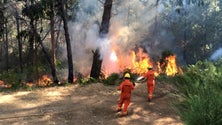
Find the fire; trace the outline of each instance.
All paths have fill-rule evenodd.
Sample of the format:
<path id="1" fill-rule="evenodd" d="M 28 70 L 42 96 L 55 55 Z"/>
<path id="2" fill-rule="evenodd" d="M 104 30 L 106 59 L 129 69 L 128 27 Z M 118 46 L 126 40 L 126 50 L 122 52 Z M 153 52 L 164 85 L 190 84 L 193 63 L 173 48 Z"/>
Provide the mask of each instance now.
<path id="1" fill-rule="evenodd" d="M 74 77 L 73 80 L 74 83 L 76 83 L 78 79 L 77 77 Z"/>
<path id="2" fill-rule="evenodd" d="M 111 55 L 110 56 L 111 61 L 116 62 L 117 61 L 117 57 L 115 51 L 112 51 Z"/>
<path id="3" fill-rule="evenodd" d="M 106 71 L 113 71 L 113 69 L 117 67 L 119 72 L 121 72 L 127 69 L 128 69 L 133 73 L 142 74 L 147 72 L 148 71 L 148 67 L 154 67 L 152 68 L 156 71 L 155 75 L 157 76 L 161 73 L 163 73 L 169 76 L 173 76 L 177 73 L 179 72 L 179 68 L 177 67 L 176 60 L 176 56 L 174 55 L 169 56 L 164 59 L 166 61 L 162 64 L 160 64 L 160 62 L 153 63 L 148 54 L 144 52 L 142 48 L 138 48 L 140 49 L 136 52 L 137 51 L 131 51 L 128 57 L 126 54 L 119 53 L 117 54 L 113 49 L 112 52 L 109 58 L 110 62 L 108 66 L 108 67 L 105 68 Z M 112 72 L 106 72 L 105 76 L 107 76 Z M 157 65 L 154 65 L 155 64 Z"/>
<path id="4" fill-rule="evenodd" d="M 166 58 L 167 62 L 166 69 L 166 75 L 170 76 L 174 76 L 177 72 L 178 74 L 178 70 L 176 62 L 176 56 L 174 55 L 172 55 Z"/>
<path id="5" fill-rule="evenodd" d="M 37 86 L 44 87 L 52 85 L 53 83 L 51 79 L 48 75 L 43 75 L 42 77 L 35 82 L 23 82 L 23 85 L 29 87 L 36 87 Z"/>
<path id="6" fill-rule="evenodd" d="M 133 50 L 132 53 L 132 60 L 131 60 L 133 64 L 132 68 L 134 73 L 142 74 L 146 72 L 147 72 L 147 68 L 150 67 L 154 66 L 153 65 L 150 59 L 147 54 L 146 55 L 140 47 L 138 54 L 137 52 L 136 54 Z"/>
<path id="7" fill-rule="evenodd" d="M 39 80 L 38 85 L 41 86 L 48 86 L 52 84 L 53 83 L 49 76 L 47 75 L 43 75 L 41 79 Z"/>
<path id="8" fill-rule="evenodd" d="M 36 85 L 34 83 L 30 82 L 26 83 L 23 84 L 29 87 L 34 87 Z"/>
<path id="9" fill-rule="evenodd" d="M 145 52 L 144 53 L 142 48 L 139 48 L 138 52 L 132 51 L 128 54 L 128 55 L 124 53 L 124 54 L 119 52 L 118 54 L 113 50 L 109 57 L 110 62 L 108 64 L 106 68 L 105 66 L 105 76 L 107 76 L 111 73 L 115 71 L 120 72 L 124 71 L 125 69 L 129 69 L 133 72 L 132 73 L 142 74 L 146 72 L 148 67 L 152 67 L 153 66 L 153 62 L 152 64 L 151 60 L 148 55 Z M 107 61 L 108 60 L 105 60 L 105 64 Z"/>
<path id="10" fill-rule="evenodd" d="M 11 88 L 13 86 L 11 84 L 7 84 L 3 82 L 5 81 L 0 80 L 0 88 Z"/>

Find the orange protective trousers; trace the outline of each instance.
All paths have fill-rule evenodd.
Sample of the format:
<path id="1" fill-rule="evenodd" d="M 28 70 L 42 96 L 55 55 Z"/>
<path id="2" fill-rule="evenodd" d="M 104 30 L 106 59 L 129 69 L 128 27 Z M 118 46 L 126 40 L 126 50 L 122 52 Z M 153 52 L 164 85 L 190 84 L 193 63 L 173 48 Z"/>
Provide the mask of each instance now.
<path id="1" fill-rule="evenodd" d="M 155 72 L 152 70 L 150 70 L 145 74 L 142 76 L 147 78 L 147 85 L 148 99 L 151 100 L 153 95 L 154 88 L 155 84 L 155 74 L 154 76 Z"/>
<path id="2" fill-rule="evenodd" d="M 124 97 L 124 95 L 121 95 L 120 99 L 118 103 L 118 106 L 119 108 L 122 107 L 122 106 L 124 103 L 123 112 L 127 112 L 128 107 L 130 103 L 130 97 Z"/>
<path id="3" fill-rule="evenodd" d="M 148 99 L 152 99 L 155 85 L 155 81 L 154 80 L 150 80 L 150 82 L 148 79 L 147 84 L 147 89 L 148 95 Z"/>

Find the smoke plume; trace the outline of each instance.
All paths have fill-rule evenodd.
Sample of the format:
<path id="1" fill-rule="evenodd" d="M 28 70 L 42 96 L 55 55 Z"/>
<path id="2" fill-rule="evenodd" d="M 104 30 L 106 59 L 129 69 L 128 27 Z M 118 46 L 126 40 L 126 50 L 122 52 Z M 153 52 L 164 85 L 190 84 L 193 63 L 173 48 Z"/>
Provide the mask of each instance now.
<path id="1" fill-rule="evenodd" d="M 149 30 L 149 26 L 153 24 L 156 12 L 155 4 L 156 0 L 128 0 L 130 1 L 114 0 L 112 8 L 112 16 L 111 16 L 109 32 L 106 38 L 99 38 L 99 29 L 101 22 L 103 11 L 103 2 L 96 0 L 81 0 L 79 7 L 80 8 L 76 14 L 76 20 L 73 22 L 69 22 L 69 28 L 71 37 L 74 65 L 74 72 L 80 72 L 85 75 L 89 75 L 93 59 L 93 53 L 91 52 L 100 47 L 101 57 L 103 60 L 102 69 L 109 67 L 110 71 L 107 71 L 110 73 L 115 72 L 119 72 L 118 66 L 115 61 L 115 56 L 123 60 L 127 60 L 130 55 L 130 51 L 136 47 L 141 45 L 141 41 L 143 41 L 148 34 Z M 153 50 L 146 49 L 148 53 Z M 126 64 L 131 62 L 125 62 Z M 111 65 L 112 62 L 112 67 L 110 67 Z"/>
<path id="2" fill-rule="evenodd" d="M 217 49 L 211 56 L 210 59 L 216 61 L 214 60 L 219 60 L 217 59 L 222 58 L 222 48 Z"/>

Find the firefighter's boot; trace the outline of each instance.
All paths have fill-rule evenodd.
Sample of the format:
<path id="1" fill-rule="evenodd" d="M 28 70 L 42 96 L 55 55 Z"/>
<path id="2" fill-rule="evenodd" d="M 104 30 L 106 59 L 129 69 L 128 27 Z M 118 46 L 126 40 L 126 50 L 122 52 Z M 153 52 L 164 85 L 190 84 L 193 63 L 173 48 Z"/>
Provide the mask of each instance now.
<path id="1" fill-rule="evenodd" d="M 150 98 L 148 98 L 148 102 L 151 102 L 152 99 Z"/>
<path id="2" fill-rule="evenodd" d="M 118 107 L 116 111 L 119 112 L 122 110 L 121 107 Z"/>
<path id="3" fill-rule="evenodd" d="M 122 115 L 120 116 L 126 116 L 127 114 L 127 112 L 122 112 Z"/>

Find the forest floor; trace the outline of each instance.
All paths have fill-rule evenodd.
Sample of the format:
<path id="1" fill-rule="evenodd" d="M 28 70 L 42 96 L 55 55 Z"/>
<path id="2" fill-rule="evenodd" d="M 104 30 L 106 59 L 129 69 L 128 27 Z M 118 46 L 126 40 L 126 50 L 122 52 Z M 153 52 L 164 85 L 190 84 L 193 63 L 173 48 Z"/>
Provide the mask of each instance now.
<path id="1" fill-rule="evenodd" d="M 133 92 L 132 91 L 131 103 L 128 110 L 129 114 L 125 117 L 121 117 L 119 113 L 116 112 L 116 108 L 118 101 L 120 93 L 117 89 L 117 85 L 110 86 L 106 86 L 101 83 L 95 83 L 90 85 L 82 86 L 75 84 L 65 86 L 45 88 L 37 89 L 30 91 L 4 92 L 0 92 L 0 125 L 183 125 L 183 123 L 178 115 L 175 110 L 175 106 L 172 104 L 179 98 L 177 94 L 177 90 L 172 85 L 164 83 L 157 83 L 155 89 L 153 101 L 148 103 L 147 99 L 146 84 L 137 83 Z"/>

